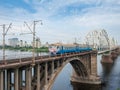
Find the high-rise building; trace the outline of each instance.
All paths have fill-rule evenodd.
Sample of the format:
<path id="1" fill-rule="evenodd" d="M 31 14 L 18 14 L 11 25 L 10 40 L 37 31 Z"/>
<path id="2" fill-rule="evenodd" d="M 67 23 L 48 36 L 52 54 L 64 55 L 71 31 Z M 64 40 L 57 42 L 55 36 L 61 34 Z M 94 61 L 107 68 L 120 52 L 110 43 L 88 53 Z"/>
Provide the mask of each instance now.
<path id="1" fill-rule="evenodd" d="M 14 47 L 17 46 L 19 41 L 18 42 L 18 38 L 10 38 L 9 40 L 8 38 L 8 43 L 9 45 Z"/>
<path id="2" fill-rule="evenodd" d="M 20 40 L 19 42 L 19 46 L 22 47 L 23 47 L 23 40 Z"/>
<path id="3" fill-rule="evenodd" d="M 36 38 L 35 42 L 35 46 L 36 48 L 40 48 L 41 47 L 41 43 L 40 38 Z"/>

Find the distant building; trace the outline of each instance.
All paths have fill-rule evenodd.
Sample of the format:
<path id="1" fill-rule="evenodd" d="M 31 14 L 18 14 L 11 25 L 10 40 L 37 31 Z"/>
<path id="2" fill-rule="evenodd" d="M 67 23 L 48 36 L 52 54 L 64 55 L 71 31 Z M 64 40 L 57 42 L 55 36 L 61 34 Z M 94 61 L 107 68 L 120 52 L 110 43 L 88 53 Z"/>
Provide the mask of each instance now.
<path id="1" fill-rule="evenodd" d="M 47 41 L 45 44 L 45 47 L 49 47 L 49 43 Z"/>
<path id="2" fill-rule="evenodd" d="M 36 48 L 40 48 L 41 47 L 41 43 L 40 38 L 36 38 L 35 42 L 35 46 Z"/>
<path id="3" fill-rule="evenodd" d="M 40 38 L 36 38 L 34 43 L 35 47 L 36 48 L 40 48 L 41 47 L 41 43 Z M 33 42 L 32 40 L 31 45 L 33 48 Z"/>
<path id="4" fill-rule="evenodd" d="M 22 47 L 23 47 L 23 40 L 20 40 L 19 42 L 19 46 Z"/>
<path id="5" fill-rule="evenodd" d="M 24 42 L 24 43 L 25 48 L 26 47 L 28 46 L 27 41 Z"/>
<path id="6" fill-rule="evenodd" d="M 13 47 L 17 46 L 19 41 L 18 42 L 18 38 L 12 38 L 8 39 L 8 42 L 9 46 L 13 46 Z"/>

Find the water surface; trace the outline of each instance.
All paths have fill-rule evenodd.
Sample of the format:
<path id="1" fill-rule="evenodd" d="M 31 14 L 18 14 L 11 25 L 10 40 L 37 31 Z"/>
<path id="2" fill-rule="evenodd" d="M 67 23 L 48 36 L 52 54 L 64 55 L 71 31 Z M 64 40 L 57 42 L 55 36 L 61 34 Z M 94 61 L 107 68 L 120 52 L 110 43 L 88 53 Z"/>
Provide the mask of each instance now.
<path id="1" fill-rule="evenodd" d="M 101 85 L 90 85 L 84 84 L 72 83 L 71 85 L 70 81 L 70 77 L 72 74 L 72 66 L 69 64 L 66 65 L 57 77 L 53 85 L 52 90 L 120 90 L 120 57 L 119 57 L 115 60 L 113 64 L 101 64 L 101 58 L 100 54 L 97 58 L 97 71 L 99 72 L 97 72 L 100 77 L 103 84 Z"/>

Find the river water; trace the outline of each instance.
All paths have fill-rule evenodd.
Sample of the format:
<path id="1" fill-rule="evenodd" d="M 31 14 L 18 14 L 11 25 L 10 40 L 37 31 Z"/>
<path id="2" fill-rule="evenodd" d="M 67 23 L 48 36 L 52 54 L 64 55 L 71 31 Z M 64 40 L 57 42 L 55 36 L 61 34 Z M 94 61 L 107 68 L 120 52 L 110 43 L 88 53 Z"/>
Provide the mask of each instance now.
<path id="1" fill-rule="evenodd" d="M 66 65 L 57 77 L 53 85 L 52 90 L 120 90 L 120 58 L 119 56 L 116 60 L 115 59 L 113 64 L 101 64 L 101 58 L 100 54 L 97 58 L 97 71 L 99 72 L 97 72 L 101 79 L 103 84 L 101 85 L 92 85 L 84 84 L 72 83 L 71 85 L 70 80 L 70 78 L 72 74 L 72 69 L 73 69 L 71 65 L 69 64 Z"/>
<path id="2" fill-rule="evenodd" d="M 21 58 L 26 57 L 31 57 L 33 53 L 32 52 L 28 52 L 27 50 L 27 52 L 23 51 L 24 52 L 19 51 L 9 50 L 5 50 L 5 58 L 6 60 L 9 59 Z M 3 52 L 4 51 L 0 50 L 0 60 L 4 59 L 3 58 Z M 41 56 L 45 55 L 48 55 L 48 53 L 37 53 L 39 54 L 35 54 L 35 56 L 40 55 L 38 56 L 43 55 Z"/>

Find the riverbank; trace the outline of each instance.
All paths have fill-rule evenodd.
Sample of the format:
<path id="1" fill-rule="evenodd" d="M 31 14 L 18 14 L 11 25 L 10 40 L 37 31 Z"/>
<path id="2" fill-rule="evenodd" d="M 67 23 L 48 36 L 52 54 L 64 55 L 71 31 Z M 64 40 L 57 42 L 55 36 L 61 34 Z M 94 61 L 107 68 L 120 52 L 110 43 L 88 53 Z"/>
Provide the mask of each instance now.
<path id="1" fill-rule="evenodd" d="M 5 50 L 9 50 L 20 51 L 27 51 L 32 52 L 33 50 L 32 46 L 26 47 L 21 47 L 17 46 L 15 47 L 9 46 L 5 46 Z M 48 52 L 48 50 L 49 52 L 48 47 L 41 47 L 39 48 L 35 48 L 35 52 L 37 53 L 38 52 Z M 1 51 L 3 47 L 1 45 L 0 47 Z"/>
<path id="2" fill-rule="evenodd" d="M 5 58 L 6 60 L 9 59 L 22 58 L 27 57 L 31 57 L 33 54 L 33 52 L 27 51 L 13 50 L 6 49 L 5 52 Z M 48 52 L 39 52 L 35 53 L 35 56 L 41 56 L 48 55 Z M 4 51 L 0 50 L 1 55 L 0 56 L 0 60 L 4 59 L 3 58 L 3 52 Z"/>

